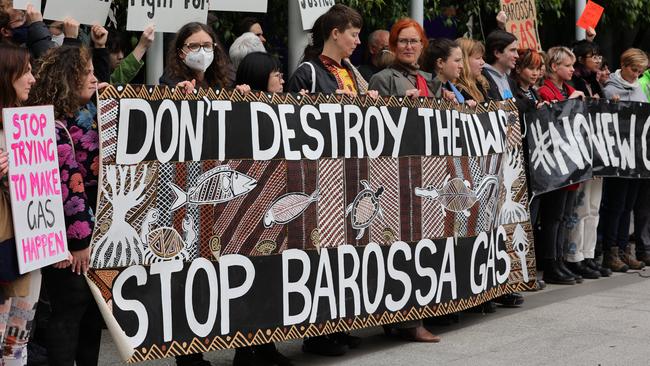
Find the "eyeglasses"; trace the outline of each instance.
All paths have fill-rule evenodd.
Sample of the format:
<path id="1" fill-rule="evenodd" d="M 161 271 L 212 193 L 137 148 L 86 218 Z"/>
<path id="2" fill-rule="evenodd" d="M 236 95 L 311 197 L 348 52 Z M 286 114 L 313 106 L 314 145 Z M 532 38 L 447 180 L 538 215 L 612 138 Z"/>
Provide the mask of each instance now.
<path id="1" fill-rule="evenodd" d="M 594 55 L 590 56 L 591 59 L 596 62 L 601 62 L 603 59 L 604 58 L 600 55 Z"/>
<path id="2" fill-rule="evenodd" d="M 273 77 L 277 77 L 277 78 L 282 80 L 284 75 L 282 74 L 284 73 L 278 72 L 274 72 L 270 75 Z"/>
<path id="3" fill-rule="evenodd" d="M 405 47 L 409 46 L 410 45 L 416 45 L 421 44 L 421 40 L 419 39 L 398 39 L 397 42 L 400 46 Z"/>
<path id="4" fill-rule="evenodd" d="M 195 52 L 200 51 L 198 50 L 202 49 L 206 52 L 210 53 L 213 52 L 216 47 L 216 43 L 187 43 L 183 45 L 188 48 L 190 51 Z"/>

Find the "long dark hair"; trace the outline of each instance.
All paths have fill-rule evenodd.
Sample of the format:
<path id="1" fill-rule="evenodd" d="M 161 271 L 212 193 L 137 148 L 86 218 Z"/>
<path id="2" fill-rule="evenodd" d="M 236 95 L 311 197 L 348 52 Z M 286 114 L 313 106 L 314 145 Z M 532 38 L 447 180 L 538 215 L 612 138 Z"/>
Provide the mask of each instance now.
<path id="1" fill-rule="evenodd" d="M 449 57 L 453 49 L 461 47 L 456 41 L 445 38 L 439 38 L 434 40 L 430 40 L 429 45 L 423 53 L 421 57 L 421 70 L 435 74 L 437 65 L 437 60 L 441 59 L 445 62 Z"/>
<path id="2" fill-rule="evenodd" d="M 183 26 L 177 33 L 173 41 L 167 56 L 167 66 L 165 70 L 165 75 L 174 80 L 190 80 L 195 79 L 195 72 L 182 62 L 179 55 L 188 37 L 196 33 L 202 31 L 206 32 L 217 46 L 214 50 L 214 59 L 212 63 L 205 72 L 205 81 L 199 86 L 208 87 L 217 87 L 222 88 L 231 86 L 231 82 L 229 73 L 230 67 L 228 58 L 213 29 L 205 24 L 196 22 L 192 22 Z"/>
<path id="3" fill-rule="evenodd" d="M 332 31 L 336 29 L 342 32 L 352 27 L 358 28 L 362 28 L 363 24 L 363 20 L 361 16 L 356 10 L 341 4 L 336 4 L 325 13 L 320 16 L 315 22 L 311 31 L 312 42 L 305 48 L 304 52 L 303 61 L 315 60 L 322 53 L 325 43 L 329 38 Z"/>
<path id="4" fill-rule="evenodd" d="M 248 84 L 253 90 L 267 91 L 269 77 L 271 73 L 282 70 L 282 66 L 276 58 L 264 52 L 254 52 L 249 54 L 243 59 L 238 68 L 236 78 L 236 85 Z"/>
<path id="5" fill-rule="evenodd" d="M 20 105 L 20 101 L 18 101 L 15 89 L 13 83 L 28 71 L 30 58 L 28 50 L 25 48 L 16 46 L 9 43 L 4 42 L 0 44 L 0 55 L 2 55 L 2 62 L 0 62 L 0 109 L 11 107 L 15 107 Z M 0 113 L 0 121 L 2 117 Z M 1 123 L 0 128 L 2 128 Z"/>

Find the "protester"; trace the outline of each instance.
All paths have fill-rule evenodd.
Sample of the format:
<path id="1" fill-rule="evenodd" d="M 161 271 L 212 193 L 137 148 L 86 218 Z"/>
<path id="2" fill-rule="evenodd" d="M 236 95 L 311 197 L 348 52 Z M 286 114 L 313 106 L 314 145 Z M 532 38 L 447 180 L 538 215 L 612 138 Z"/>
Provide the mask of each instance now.
<path id="1" fill-rule="evenodd" d="M 370 79 L 369 88 L 376 91 L 383 96 L 430 97 L 441 98 L 441 83 L 429 73 L 421 71 L 418 62 L 424 49 L 428 46 L 428 40 L 420 24 L 411 19 L 406 18 L 398 21 L 391 29 L 389 43 L 390 50 L 395 54 L 395 60 L 392 66 L 376 74 Z"/>
<path id="2" fill-rule="evenodd" d="M 33 321 L 41 287 L 41 270 L 36 270 L 20 276 L 17 267 L 16 243 L 13 236 L 11 209 L 7 183 L 9 160 L 9 155 L 4 144 L 4 138 L 0 138 L 0 278 L 0 365 L 15 366 L 22 366 L 27 364 L 27 345 L 32 331 Z M 31 71 L 30 58 L 27 49 L 3 42 L 0 46 L 0 53 L 2 60 L 0 67 L 0 137 L 4 135 L 2 128 L 2 109 L 22 106 L 28 98 L 31 88 L 35 81 Z"/>
<path id="3" fill-rule="evenodd" d="M 379 95 L 386 96 L 395 96 L 416 98 L 421 97 L 441 97 L 441 82 L 433 78 L 431 74 L 420 70 L 418 62 L 424 48 L 428 46 L 428 40 L 420 24 L 409 18 L 404 18 L 395 23 L 391 29 L 389 39 L 389 47 L 395 55 L 395 62 L 392 66 L 377 73 L 370 79 L 369 88 L 378 91 Z M 386 334 L 395 335 L 411 341 L 426 342 L 440 342 L 440 337 L 434 335 L 424 328 L 422 321 L 411 321 L 394 324 L 384 327 Z"/>
<path id="4" fill-rule="evenodd" d="M 441 38 L 430 42 L 423 56 L 423 70 L 430 72 L 435 75 L 435 77 L 441 84 L 444 89 L 453 93 L 453 100 L 458 103 L 465 103 L 465 99 L 463 95 L 453 83 L 453 81 L 459 79 L 463 66 L 462 51 L 457 43 L 451 39 Z M 472 101 L 474 107 L 477 101 Z"/>
<path id="5" fill-rule="evenodd" d="M 110 82 L 113 84 L 127 84 L 133 81 L 144 65 L 143 58 L 153 42 L 155 37 L 155 29 L 153 25 L 149 25 L 142 33 L 136 46 L 128 56 L 124 57 L 124 49 L 117 38 L 111 48 L 109 41 L 109 50 L 111 61 L 111 71 Z"/>
<path id="6" fill-rule="evenodd" d="M 570 223 L 568 238 L 566 259 L 568 267 L 572 272 L 578 274 L 587 279 L 596 279 L 602 276 L 610 276 L 612 271 L 607 268 L 603 267 L 594 260 L 597 240 L 597 230 L 599 217 L 598 212 L 600 205 L 602 190 L 602 179 L 596 178 L 589 181 L 583 182 L 578 190 L 573 219 Z M 602 59 L 598 45 L 588 40 L 583 40 L 575 43 L 573 47 L 573 52 L 576 58 L 575 69 L 571 81 L 571 85 L 586 96 L 592 98 L 600 98 L 604 96 L 601 86 L 596 78 Z"/>
<path id="7" fill-rule="evenodd" d="M 609 69 L 609 64 L 604 58 L 601 63 L 599 72 L 597 74 L 597 80 L 602 88 L 609 79 L 611 73 Z"/>
<path id="8" fill-rule="evenodd" d="M 292 75 L 288 82 L 287 91 L 291 92 L 339 94 L 346 94 L 351 95 L 366 94 L 375 97 L 379 94 L 375 91 L 368 92 L 368 84 L 348 59 L 360 43 L 359 36 L 362 26 L 362 18 L 357 11 L 342 4 L 336 4 L 316 20 L 311 31 L 313 42 L 304 49 L 303 62 Z M 361 339 L 345 333 L 335 333 L 325 336 L 319 336 L 306 338 L 303 344 L 303 351 L 326 356 L 337 356 L 345 354 L 348 348 L 355 348 L 360 345 Z"/>
<path id="9" fill-rule="evenodd" d="M 247 55 L 240 64 L 237 72 L 236 83 L 249 85 L 252 89 L 272 93 L 282 93 L 284 81 L 283 76 L 281 72 L 282 66 L 276 58 L 264 52 L 254 52 Z M 272 365 L 287 366 L 292 365 L 292 362 L 278 351 L 274 343 L 268 343 L 263 345 L 237 348 L 234 356 L 233 365 L 238 366 Z"/>
<path id="10" fill-rule="evenodd" d="M 489 87 L 489 83 L 482 73 L 485 63 L 483 58 L 485 53 L 485 48 L 481 42 L 467 38 L 460 38 L 456 40 L 462 51 L 463 65 L 460 75 L 456 81 L 456 86 L 466 100 L 473 100 L 480 103 L 487 101 L 487 91 Z"/>
<path id="11" fill-rule="evenodd" d="M 644 269 L 645 263 L 637 260 L 633 246 L 629 245 L 630 213 L 636 201 L 640 185 L 639 180 L 614 177 L 605 177 L 603 181 L 602 198 L 598 231 L 602 235 L 604 256 L 603 265 L 616 272 L 625 272 L 629 269 Z M 603 89 L 606 98 L 623 101 L 640 102 L 648 102 L 638 79 L 648 67 L 648 57 L 644 52 L 638 49 L 632 48 L 625 51 L 620 58 L 621 68 L 611 75 Z M 645 248 L 638 248 L 640 252 L 645 253 Z"/>
<path id="12" fill-rule="evenodd" d="M 650 102 L 650 68 L 648 68 L 639 79 L 639 83 L 647 98 L 648 102 Z M 649 59 L 650 58 L 650 54 L 648 54 Z"/>
<path id="13" fill-rule="evenodd" d="M 166 67 L 163 75 L 160 79 L 160 83 L 164 85 L 185 87 L 187 91 L 197 87 L 227 88 L 232 86 L 232 81 L 229 77 L 230 65 L 227 56 L 218 42 L 217 37 L 212 28 L 202 23 L 193 22 L 185 25 L 178 31 L 168 53 Z"/>
<path id="14" fill-rule="evenodd" d="M 485 60 L 487 64 L 484 66 L 483 73 L 489 84 L 488 95 L 489 99 L 499 101 L 509 99 L 514 97 L 513 91 L 517 89 L 513 80 L 508 75 L 515 67 L 518 56 L 518 42 L 516 38 L 513 34 L 500 30 L 495 30 L 490 33 L 486 39 L 486 46 Z"/>
<path id="15" fill-rule="evenodd" d="M 47 25 L 51 35 L 52 42 L 58 46 L 62 46 L 66 36 L 64 30 L 64 25 L 62 21 L 50 21 Z"/>
<path id="16" fill-rule="evenodd" d="M 84 276 L 89 268 L 90 241 L 94 224 L 94 210 L 96 206 L 99 156 L 96 108 L 91 102 L 99 84 L 94 72 L 92 57 L 88 48 L 61 47 L 50 50 L 41 60 L 36 76 L 37 81 L 33 88 L 29 103 L 37 105 L 53 104 L 56 128 L 62 194 L 68 245 L 72 258 L 43 269 L 43 284 L 48 296 L 51 310 L 45 335 L 49 365 L 72 366 L 75 362 L 79 365 L 97 365 L 101 338 L 101 316 Z"/>
<path id="17" fill-rule="evenodd" d="M 567 240 L 567 223 L 574 209 L 578 185 L 574 185 L 543 194 L 540 198 L 540 204 L 539 213 L 541 221 L 540 240 L 535 240 L 543 246 L 544 256 L 544 274 L 543 278 L 546 283 L 572 285 L 583 281 L 582 276 L 569 270 L 566 266 L 564 260 L 565 244 Z M 584 98 L 584 93 L 575 90 L 567 83 L 573 76 L 575 57 L 567 47 L 554 47 L 548 50 L 548 60 L 547 77 L 542 87 L 538 91 L 542 100 L 549 102 L 560 102 L 568 99 L 579 98 Z"/>
<path id="18" fill-rule="evenodd" d="M 362 18 L 357 11 L 342 4 L 336 4 L 316 20 L 312 29 L 312 43 L 305 48 L 304 52 L 303 61 L 289 79 L 287 90 L 293 92 L 306 91 L 312 93 L 342 93 L 351 95 L 364 94 L 368 93 L 368 84 L 355 67 L 349 62 L 349 58 L 360 43 L 359 36 L 362 26 Z"/>
<path id="19" fill-rule="evenodd" d="M 29 50 L 33 58 L 36 59 L 43 55 L 48 49 L 54 47 L 49 30 L 43 21 L 43 17 L 39 10 L 29 3 L 26 10 L 22 10 L 14 9 L 11 1 L 3 0 L 0 3 L 0 38 L 11 42 L 16 45 L 25 45 Z"/>
<path id="20" fill-rule="evenodd" d="M 267 41 L 266 39 L 261 25 L 257 18 L 251 17 L 246 17 L 239 22 L 238 29 L 238 35 L 240 36 L 245 33 L 250 32 L 257 36 L 264 45 Z"/>
<path id="21" fill-rule="evenodd" d="M 240 36 L 234 41 L 229 50 L 229 56 L 235 70 L 237 70 L 239 65 L 244 58 L 249 54 L 255 52 L 266 52 L 264 45 L 260 39 L 254 33 L 250 32 L 246 32 Z"/>
<path id="22" fill-rule="evenodd" d="M 366 64 L 359 66 L 358 70 L 364 78 L 364 79 L 369 81 L 372 76 L 385 68 L 380 66 L 380 59 L 384 53 L 389 47 L 389 32 L 385 30 L 375 30 L 368 36 L 367 55 L 367 60 Z"/>

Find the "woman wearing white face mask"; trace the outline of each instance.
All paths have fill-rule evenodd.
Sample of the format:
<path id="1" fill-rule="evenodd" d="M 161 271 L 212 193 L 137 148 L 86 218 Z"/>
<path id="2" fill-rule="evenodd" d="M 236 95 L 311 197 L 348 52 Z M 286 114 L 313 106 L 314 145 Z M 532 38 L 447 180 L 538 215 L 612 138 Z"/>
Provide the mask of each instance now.
<path id="1" fill-rule="evenodd" d="M 176 37 L 172 44 L 164 74 L 159 80 L 162 85 L 185 87 L 188 91 L 195 87 L 214 87 L 218 88 L 231 87 L 232 83 L 231 69 L 228 59 L 211 27 L 201 23 L 193 22 L 185 25 L 177 32 Z"/>

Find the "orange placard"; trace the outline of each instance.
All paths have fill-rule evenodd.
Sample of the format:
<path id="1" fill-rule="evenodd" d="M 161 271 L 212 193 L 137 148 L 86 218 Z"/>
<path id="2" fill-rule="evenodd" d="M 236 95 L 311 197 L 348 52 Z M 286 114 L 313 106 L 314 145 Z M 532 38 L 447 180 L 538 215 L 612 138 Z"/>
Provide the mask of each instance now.
<path id="1" fill-rule="evenodd" d="M 595 29 L 604 11 L 603 7 L 590 0 L 587 3 L 583 12 L 576 24 L 580 27 L 586 30 L 590 27 Z"/>

